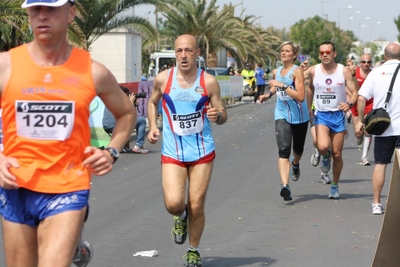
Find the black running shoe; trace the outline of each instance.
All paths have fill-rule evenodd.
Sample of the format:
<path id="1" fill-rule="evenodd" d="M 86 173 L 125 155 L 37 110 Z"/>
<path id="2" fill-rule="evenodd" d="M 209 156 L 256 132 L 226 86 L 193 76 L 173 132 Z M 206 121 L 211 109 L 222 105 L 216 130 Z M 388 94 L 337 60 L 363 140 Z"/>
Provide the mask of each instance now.
<path id="1" fill-rule="evenodd" d="M 289 186 L 288 184 L 283 184 L 281 188 L 280 194 L 282 198 L 283 196 L 284 201 L 288 201 L 292 200 L 290 187 Z"/>

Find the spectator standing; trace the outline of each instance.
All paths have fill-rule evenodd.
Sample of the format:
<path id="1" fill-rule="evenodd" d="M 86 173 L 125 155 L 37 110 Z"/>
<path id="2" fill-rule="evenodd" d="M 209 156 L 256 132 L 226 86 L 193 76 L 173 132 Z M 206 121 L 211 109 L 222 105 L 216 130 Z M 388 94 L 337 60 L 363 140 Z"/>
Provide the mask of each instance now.
<path id="1" fill-rule="evenodd" d="M 255 93 L 254 100 L 255 103 L 260 103 L 259 97 L 264 94 L 266 82 L 265 81 L 266 74 L 262 68 L 262 63 L 258 63 L 255 73 L 256 82 L 257 86 L 257 92 Z"/>
<path id="2" fill-rule="evenodd" d="M 246 63 L 245 66 L 245 70 L 244 68 L 241 72 L 242 77 L 243 75 L 244 80 L 250 87 L 253 93 L 255 89 L 255 73 L 253 69 L 252 70 L 251 65 L 250 63 Z"/>

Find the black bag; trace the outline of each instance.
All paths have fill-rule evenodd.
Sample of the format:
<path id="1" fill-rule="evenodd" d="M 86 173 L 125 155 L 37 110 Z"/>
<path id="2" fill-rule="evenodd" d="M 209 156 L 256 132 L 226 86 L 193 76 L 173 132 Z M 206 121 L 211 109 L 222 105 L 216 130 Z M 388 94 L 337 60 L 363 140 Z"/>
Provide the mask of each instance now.
<path id="1" fill-rule="evenodd" d="M 368 134 L 379 135 L 383 134 L 389 126 L 391 122 L 390 116 L 386 110 L 388 106 L 388 103 L 390 99 L 394 83 L 398 72 L 400 67 L 400 63 L 396 69 L 393 75 L 391 82 L 384 105 L 384 107 L 379 108 L 371 110 L 364 119 L 363 122 L 365 126 L 365 130 Z"/>
<path id="2" fill-rule="evenodd" d="M 391 121 L 390 117 L 387 111 L 383 108 L 377 108 L 379 109 L 374 109 L 370 111 L 366 117 L 364 118 L 363 122 L 365 125 L 365 130 L 368 134 L 379 135 L 383 134 L 389 126 Z"/>

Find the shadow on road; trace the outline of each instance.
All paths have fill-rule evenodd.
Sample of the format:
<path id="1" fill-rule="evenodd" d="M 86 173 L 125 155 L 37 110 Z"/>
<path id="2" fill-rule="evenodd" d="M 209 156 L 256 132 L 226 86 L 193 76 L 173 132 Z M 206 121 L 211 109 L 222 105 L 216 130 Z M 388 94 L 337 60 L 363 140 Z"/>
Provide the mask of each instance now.
<path id="1" fill-rule="evenodd" d="M 268 257 L 202 257 L 202 262 L 208 267 L 216 267 L 227 266 L 232 267 L 245 266 L 249 266 L 253 264 L 259 263 L 260 265 L 258 266 L 270 266 L 277 261 Z"/>

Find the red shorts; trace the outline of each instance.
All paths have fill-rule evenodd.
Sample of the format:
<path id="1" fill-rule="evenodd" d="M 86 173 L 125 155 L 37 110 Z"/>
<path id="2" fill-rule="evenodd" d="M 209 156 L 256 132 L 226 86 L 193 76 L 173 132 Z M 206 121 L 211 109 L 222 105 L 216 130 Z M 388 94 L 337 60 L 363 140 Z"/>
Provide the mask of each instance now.
<path id="1" fill-rule="evenodd" d="M 364 116 L 368 114 L 372 109 L 373 105 L 373 99 L 369 99 L 371 100 L 367 100 L 366 103 L 364 111 Z M 357 105 L 354 106 L 350 109 L 353 116 L 358 117 Z"/>
<path id="2" fill-rule="evenodd" d="M 198 160 L 190 162 L 183 162 L 167 156 L 163 155 L 161 155 L 161 163 L 164 164 L 174 164 L 184 168 L 188 168 L 188 167 L 197 165 L 201 164 L 205 164 L 213 161 L 214 160 L 216 155 L 214 150 L 209 154 Z"/>

